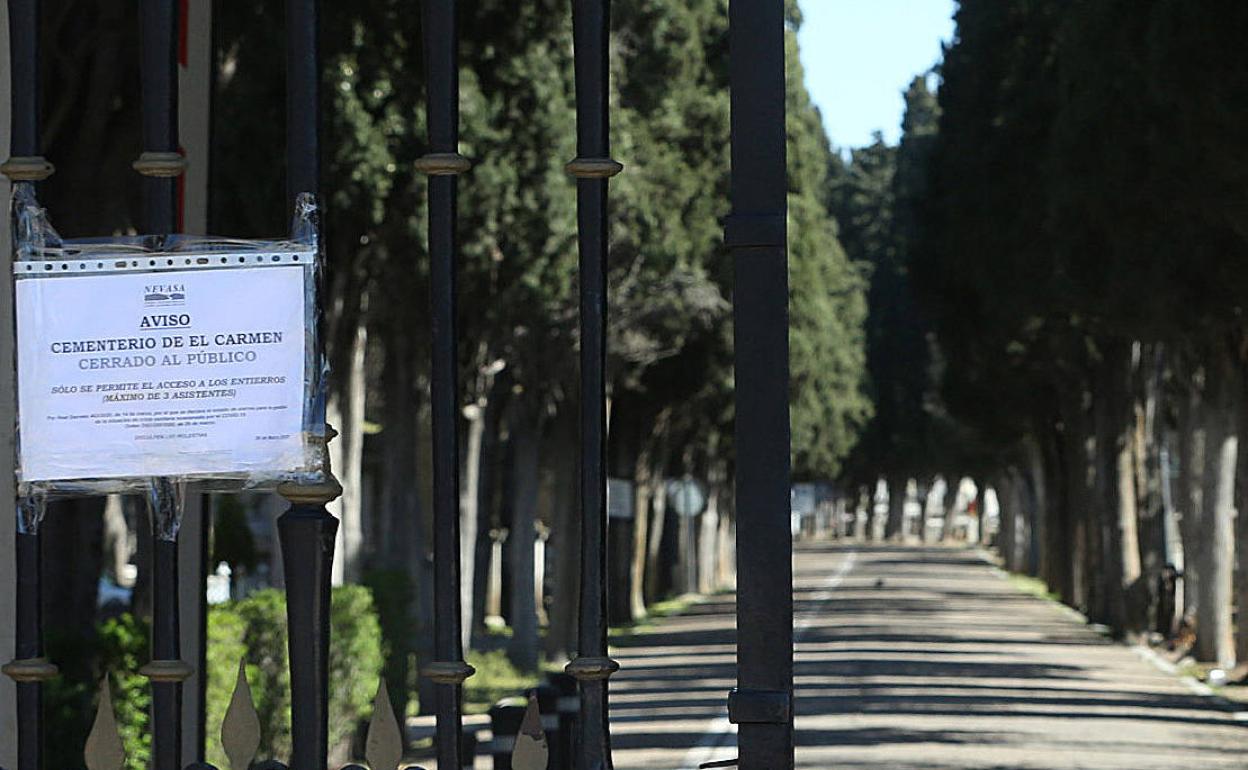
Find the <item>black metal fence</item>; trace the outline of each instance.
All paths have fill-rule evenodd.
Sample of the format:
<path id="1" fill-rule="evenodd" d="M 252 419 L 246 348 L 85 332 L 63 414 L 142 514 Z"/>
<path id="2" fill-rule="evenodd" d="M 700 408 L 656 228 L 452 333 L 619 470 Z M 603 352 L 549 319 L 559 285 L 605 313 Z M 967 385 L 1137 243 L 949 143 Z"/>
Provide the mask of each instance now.
<path id="1" fill-rule="evenodd" d="M 733 212 L 725 226 L 735 265 L 740 688 L 730 696 L 730 718 L 740 725 L 740 766 L 752 770 L 782 770 L 793 766 L 791 547 L 788 522 L 789 490 L 783 0 L 732 0 L 731 11 Z M 608 715 L 608 679 L 619 667 L 607 654 L 605 369 L 607 316 L 608 181 L 624 167 L 609 156 L 609 0 L 573 0 L 578 155 L 566 168 L 577 180 L 581 347 L 579 482 L 582 542 L 578 655 L 566 668 L 579 683 L 580 715 L 573 753 L 578 770 L 612 768 Z M 437 761 L 443 769 L 464 767 L 461 719 L 461 685 L 474 672 L 463 659 L 460 622 L 457 335 L 456 330 L 456 179 L 471 166 L 458 152 L 457 0 L 425 0 L 422 4 L 430 151 L 417 165 L 429 178 L 429 251 L 431 262 L 433 485 L 435 533 L 436 659 L 421 672 L 437 684 Z M 287 596 L 292 717 L 291 770 L 324 770 L 327 762 L 329 595 L 336 520 L 325 508 L 342 490 L 328 472 L 323 483 L 282 486 L 291 508 L 278 520 Z M 178 152 L 176 99 L 177 0 L 141 0 L 143 153 L 133 166 L 144 178 L 144 226 L 149 234 L 175 231 L 175 181 L 186 165 Z M 152 686 L 153 769 L 180 770 L 181 683 L 193 669 L 179 658 L 176 529 L 160 527 L 180 489 L 159 481 L 150 489 L 154 546 L 152 662 L 143 669 Z M 21 500 L 16 538 L 17 579 L 16 658 L 2 669 L 18 683 L 18 770 L 43 770 L 42 683 L 57 673 L 43 655 L 40 612 L 39 499 Z M 300 195 L 318 193 L 318 0 L 287 0 L 287 198 L 292 207 Z M 13 115 L 11 157 L 2 170 L 13 181 L 37 182 L 53 172 L 39 154 L 39 0 L 9 0 Z M 383 688 L 369 741 L 372 770 L 391 770 L 398 762 L 399 727 Z M 89 770 L 117 770 L 122 760 L 106 696 L 86 754 Z M 225 750 L 237 769 L 250 766 L 254 753 L 245 712 L 251 697 L 241 676 Z M 545 767 L 545 754 L 532 751 L 515 759 L 518 770 Z M 541 732 L 521 726 L 521 735 L 536 741 Z"/>

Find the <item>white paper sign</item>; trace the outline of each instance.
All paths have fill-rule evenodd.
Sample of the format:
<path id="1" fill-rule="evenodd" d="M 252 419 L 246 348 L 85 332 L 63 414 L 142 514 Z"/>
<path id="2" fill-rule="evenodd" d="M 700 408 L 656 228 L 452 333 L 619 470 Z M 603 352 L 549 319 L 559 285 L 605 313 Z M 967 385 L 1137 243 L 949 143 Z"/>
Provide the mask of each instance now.
<path id="1" fill-rule="evenodd" d="M 305 389 L 305 269 L 299 265 L 139 273 L 93 274 L 23 279 L 16 281 L 21 479 L 35 481 L 191 475 L 255 475 L 295 470 L 304 467 L 303 409 Z"/>

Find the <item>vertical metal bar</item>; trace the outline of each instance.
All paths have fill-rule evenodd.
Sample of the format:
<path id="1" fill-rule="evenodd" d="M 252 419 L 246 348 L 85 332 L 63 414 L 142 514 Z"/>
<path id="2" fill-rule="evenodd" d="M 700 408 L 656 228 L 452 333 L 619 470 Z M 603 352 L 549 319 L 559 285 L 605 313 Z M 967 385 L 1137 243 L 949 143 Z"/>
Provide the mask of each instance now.
<path id="1" fill-rule="evenodd" d="M 34 156 L 38 154 L 39 122 L 39 95 L 38 72 L 40 4 L 37 0 L 8 0 L 11 79 L 11 119 L 10 154 L 14 156 Z"/>
<path id="2" fill-rule="evenodd" d="M 55 676 L 58 669 L 43 657 L 42 616 L 41 540 L 38 530 L 45 502 L 41 494 L 16 501 L 15 564 L 16 577 L 15 658 L 0 669 L 16 683 L 17 730 L 17 770 L 42 770 L 43 734 L 42 682 Z M 0 172 L 14 182 L 33 182 L 47 178 L 54 171 L 51 165 L 39 155 L 40 97 L 39 80 L 39 48 L 40 2 L 36 0 L 8 0 L 10 65 L 11 127 L 9 157 L 0 167 Z"/>
<path id="3" fill-rule="evenodd" d="M 278 491 L 293 504 L 278 520 L 279 537 L 282 550 L 287 607 L 291 700 L 292 749 L 289 767 L 293 770 L 325 770 L 328 752 L 328 702 L 329 616 L 331 597 L 331 572 L 338 521 L 325 510 L 325 503 L 340 494 L 341 489 L 330 476 L 328 484 L 284 487 Z"/>
<path id="4" fill-rule="evenodd" d="M 11 92 L 11 127 L 9 157 L 0 167 L 0 172 L 14 182 L 43 180 L 52 174 L 54 168 L 39 155 L 40 101 L 39 66 L 39 34 L 41 3 L 37 0 L 8 0 Z"/>
<path id="5" fill-rule="evenodd" d="M 16 635 L 15 658 L 19 661 L 43 658 L 41 603 L 41 577 L 40 538 L 38 534 L 18 532 L 16 546 L 17 591 L 16 612 Z M 14 677 L 17 683 L 18 743 L 18 770 L 39 770 L 42 766 L 43 729 L 42 716 L 42 684 L 38 681 L 27 681 Z M 5 671 L 12 676 L 11 669 Z"/>
<path id="6" fill-rule="evenodd" d="M 44 729 L 42 715 L 42 682 L 54 678 L 58 669 L 43 657 L 40 535 L 38 529 L 43 516 L 45 500 L 41 494 L 19 500 L 15 549 L 16 566 L 16 600 L 15 659 L 3 667 L 3 673 L 16 682 L 18 770 L 42 770 Z"/>
<path id="7" fill-rule="evenodd" d="M 303 193 L 317 194 L 319 190 L 319 69 L 320 64 L 318 38 L 320 0 L 286 0 L 286 103 L 287 211 L 294 211 L 297 197 Z"/>
<path id="8" fill-rule="evenodd" d="M 182 735 L 181 706 L 183 681 L 193 673 L 193 669 L 180 658 L 177 537 L 185 500 L 185 484 L 159 477 L 150 481 L 147 501 L 153 536 L 151 661 L 139 671 L 151 681 L 152 770 L 181 770 Z"/>
<path id="9" fill-rule="evenodd" d="M 739 725 L 740 767 L 746 770 L 787 770 L 793 767 L 793 663 L 792 546 L 789 521 L 790 473 L 786 225 L 784 6 L 783 0 L 733 0 L 730 7 L 731 164 L 732 213 L 726 223 L 725 239 L 734 259 L 735 418 L 738 586 L 737 606 L 739 687 L 730 697 L 730 718 Z"/>
<path id="10" fill-rule="evenodd" d="M 140 0 L 141 123 L 143 152 L 133 166 L 143 177 L 142 229 L 148 234 L 162 236 L 176 230 L 176 179 L 186 165 L 177 150 L 177 83 L 178 0 Z M 182 511 L 183 487 L 169 479 L 151 479 L 148 496 L 153 542 L 153 615 L 151 640 L 152 660 L 141 672 L 151 681 L 152 767 L 156 770 L 181 770 L 181 709 L 182 683 L 193 671 L 180 657 L 177 585 L 177 533 Z"/>
<path id="11" fill-rule="evenodd" d="M 329 466 L 327 446 L 322 447 L 325 465 L 322 479 L 313 483 L 307 480 L 283 485 L 277 490 L 293 504 L 278 520 L 286 588 L 291 689 L 292 751 L 289 766 L 292 770 L 325 770 L 328 756 L 329 649 L 332 563 L 338 522 L 326 509 L 326 504 L 342 494 Z M 287 194 L 289 210 L 296 210 L 299 196 L 307 194 L 316 197 L 319 191 L 319 0 L 286 0 L 286 89 Z M 318 394 L 311 419 L 317 428 L 324 423 L 324 399 Z M 337 435 L 325 425 L 325 443 Z"/>
<path id="12" fill-rule="evenodd" d="M 456 259 L 457 175 L 468 169 L 470 163 L 458 153 L 459 96 L 456 0 L 427 0 L 422 3 L 422 25 L 427 84 L 427 119 L 430 152 L 417 162 L 417 169 L 429 175 L 429 212 L 430 298 L 432 326 L 431 379 L 435 585 L 435 661 L 425 666 L 422 673 L 436 683 L 436 748 L 439 767 L 458 768 L 462 767 L 462 683 L 475 672 L 462 660 L 458 457 L 458 398 L 456 315 Z"/>
<path id="13" fill-rule="evenodd" d="M 566 168 L 577 180 L 578 239 L 580 292 L 580 444 L 579 483 L 582 543 L 578 656 L 565 669 L 580 681 L 580 732 L 575 766 L 580 770 L 604 770 L 612 767 L 608 718 L 608 679 L 619 667 L 607 654 L 606 532 L 606 446 L 605 371 L 607 336 L 607 207 L 608 179 L 623 170 L 621 165 L 609 157 L 609 0 L 573 0 L 574 54 L 578 156 Z"/>
<path id="14" fill-rule="evenodd" d="M 176 177 L 182 173 L 185 163 L 178 151 L 177 126 L 177 88 L 178 0 L 141 0 L 140 40 L 143 153 L 133 166 L 143 177 L 143 208 L 142 227 L 147 234 L 164 235 L 176 230 Z"/>
<path id="15" fill-rule="evenodd" d="M 207 667 L 205 650 L 207 606 L 205 587 L 208 556 L 210 506 L 208 496 L 197 491 L 186 496 L 182 523 L 177 545 L 179 578 L 177 587 L 180 630 L 180 657 L 190 665 L 194 673 L 183 683 L 181 721 L 183 762 L 202 761 L 205 755 L 205 688 Z"/>

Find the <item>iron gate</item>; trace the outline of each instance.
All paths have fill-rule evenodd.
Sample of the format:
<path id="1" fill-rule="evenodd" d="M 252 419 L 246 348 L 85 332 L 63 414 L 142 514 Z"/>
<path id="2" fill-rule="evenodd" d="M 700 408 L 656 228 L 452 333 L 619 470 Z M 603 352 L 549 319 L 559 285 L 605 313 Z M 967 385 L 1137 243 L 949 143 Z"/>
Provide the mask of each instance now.
<path id="1" fill-rule="evenodd" d="M 788 521 L 789 479 L 784 43 L 783 0 L 733 0 L 730 9 L 732 173 L 732 213 L 725 222 L 725 238 L 735 265 L 736 435 L 737 452 L 739 685 L 729 696 L 730 719 L 740 725 L 740 766 L 749 770 L 785 770 L 793 766 L 791 546 Z M 577 157 L 566 166 L 577 186 L 581 346 L 579 483 L 582 541 L 578 656 L 566 669 L 580 682 L 580 717 L 575 766 L 580 770 L 612 768 L 608 719 L 608 679 L 619 667 L 606 653 L 606 426 L 605 389 L 608 180 L 624 168 L 609 156 L 609 0 L 573 0 Z M 437 684 L 437 760 L 441 768 L 461 768 L 461 686 L 474 671 L 463 659 L 460 626 L 455 260 L 456 178 L 471 165 L 458 151 L 458 83 L 455 0 L 426 0 L 422 4 L 430 152 L 417 165 L 428 177 L 432 328 L 433 505 L 435 537 L 436 659 L 421 672 Z M 325 508 L 342 490 L 329 472 L 321 483 L 284 486 L 278 490 L 291 504 L 278 521 L 287 596 L 292 719 L 291 770 L 325 770 L 328 747 L 328 669 L 330 572 L 337 521 Z M 143 153 L 133 166 L 144 178 L 143 224 L 149 234 L 174 232 L 176 180 L 186 166 L 177 144 L 175 60 L 178 30 L 178 0 L 141 0 Z M 2 668 L 18 685 L 18 770 L 43 770 L 42 684 L 58 672 L 44 656 L 40 612 L 40 501 L 18 500 L 16 658 Z M 141 672 L 152 681 L 153 770 L 180 770 L 182 682 L 193 670 L 179 655 L 176 534 L 156 530 L 154 537 L 152 660 Z M 287 0 L 287 199 L 292 208 L 300 195 L 318 193 L 318 0 Z M 13 112 L 11 156 L 0 170 L 16 183 L 37 183 L 54 170 L 39 154 L 38 0 L 8 0 Z M 120 748 L 107 734 L 112 716 L 105 686 L 86 761 L 90 770 L 117 770 Z M 387 744 L 398 738 L 397 726 L 375 722 L 374 765 L 399 762 Z M 238 770 L 250 763 L 244 724 L 226 747 Z M 155 522 L 174 492 L 158 488 L 148 497 Z M 211 767 L 198 761 L 185 770 Z"/>

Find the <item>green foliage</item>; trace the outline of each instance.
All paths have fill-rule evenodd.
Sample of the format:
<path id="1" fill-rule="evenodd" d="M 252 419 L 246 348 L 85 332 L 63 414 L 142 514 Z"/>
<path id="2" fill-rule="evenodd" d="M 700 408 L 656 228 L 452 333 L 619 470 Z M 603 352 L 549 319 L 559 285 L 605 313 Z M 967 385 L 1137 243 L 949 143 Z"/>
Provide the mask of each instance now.
<path id="1" fill-rule="evenodd" d="M 505 697 L 517 695 L 537 685 L 539 679 L 537 672 L 525 672 L 517 669 L 507 656 L 506 651 L 501 649 L 492 651 L 471 651 L 467 653 L 467 662 L 476 669 L 476 673 L 464 683 L 464 708 L 467 713 L 482 713 L 499 700 Z"/>
<path id="2" fill-rule="evenodd" d="M 149 659 L 149 629 L 146 623 L 128 614 L 104 621 L 99 630 L 101 670 L 110 673 L 115 714 L 126 755 L 126 770 L 143 770 L 147 768 L 151 750 L 151 738 L 148 728 L 150 701 L 150 689 L 148 680 L 137 672 Z"/>
<path id="3" fill-rule="evenodd" d="M 247 648 L 244 642 L 246 634 L 246 623 L 242 616 L 228 605 L 219 605 L 210 608 L 208 613 L 206 661 L 207 667 L 205 702 L 206 752 L 207 761 L 220 769 L 229 766 L 220 744 L 220 730 L 235 687 L 239 663 L 247 657 Z M 259 673 L 255 666 L 248 666 L 247 675 L 250 682 L 257 682 Z M 257 689 L 253 684 L 253 696 Z"/>
<path id="4" fill-rule="evenodd" d="M 350 737 L 359 723 L 371 714 L 372 701 L 378 689 L 383 662 L 380 630 L 370 592 L 362 586 L 342 586 L 333 592 L 331 607 L 331 644 L 329 660 L 330 686 L 330 738 L 332 746 Z"/>
<path id="5" fill-rule="evenodd" d="M 47 734 L 58 735 L 58 740 L 48 742 L 46 762 L 53 767 L 77 767 L 82 761 L 84 745 L 90 727 L 100 680 L 92 672 L 85 678 L 68 675 L 63 670 L 60 675 L 44 684 L 44 710 Z M 46 646 L 51 660 L 81 660 L 95 651 L 80 645 L 66 645 L 52 633 Z"/>
<path id="6" fill-rule="evenodd" d="M 1062 3 L 1038 0 L 1021 3 L 964 2 L 957 13 L 958 35 L 941 68 L 939 137 L 933 142 L 923 248 L 914 267 L 915 283 L 940 339 L 942 359 L 941 399 L 951 415 L 967 426 L 964 445 L 986 447 L 999 466 L 1007 450 L 1017 444 L 1032 422 L 1054 419 L 1050 381 L 1078 388 L 1084 376 L 1083 318 L 1072 309 L 1069 278 L 1056 259 L 1053 234 L 1045 225 L 1050 206 L 1045 193 L 1045 155 L 1049 148 L 1056 94 L 1053 54 Z"/>
<path id="7" fill-rule="evenodd" d="M 613 8 L 611 151 L 627 168 L 611 185 L 609 372 L 614 401 L 626 422 L 641 424 L 668 405 L 681 405 L 670 429 L 697 453 L 714 451 L 718 462 L 731 460 L 732 391 L 730 305 L 733 272 L 721 239 L 728 187 L 727 0 L 620 0 Z M 577 332 L 575 188 L 562 166 L 576 154 L 569 14 L 565 2 L 484 0 L 461 9 L 461 149 L 476 162 L 459 186 L 459 271 L 460 321 L 462 377 L 468 403 L 489 396 L 482 369 L 501 362 L 510 394 L 555 409 L 570 408 L 564 373 L 573 367 Z M 422 75 L 419 16 L 395 0 L 367 0 L 325 9 L 326 178 L 331 361 L 339 372 L 354 318 L 367 295 L 369 321 L 386 356 L 413 356 L 410 328 L 424 328 L 426 279 L 424 181 L 410 165 L 425 151 Z M 794 461 L 799 474 L 833 476 L 870 410 L 862 390 L 864 281 L 839 247 L 825 199 L 830 150 L 802 79 L 796 48 L 797 4 L 788 3 L 791 224 Z M 244 3 L 223 8 L 218 45 L 223 65 L 217 101 L 223 106 L 214 135 L 223 151 L 215 153 L 216 220 L 234 232 L 251 233 L 274 209 L 257 198 L 281 197 L 279 178 L 254 157 L 256 142 L 276 130 L 268 115 L 233 105 L 258 103 L 281 88 L 277 11 Z M 233 196 L 242 179 L 249 189 Z"/>
<path id="8" fill-rule="evenodd" d="M 276 590 L 263 590 L 241 601 L 211 607 L 208 613 L 206 715 L 208 761 L 221 768 L 228 765 L 220 744 L 221 724 L 234 689 L 239 661 L 245 659 L 248 680 L 262 725 L 261 757 L 286 758 L 290 749 L 288 654 L 284 594 Z M 333 746 L 351 739 L 360 723 L 369 717 L 382 666 L 380 631 L 370 592 L 361 586 L 346 586 L 333 589 L 331 612 L 330 679 L 330 741 Z M 126 754 L 126 770 L 146 770 L 150 757 L 149 711 L 150 699 L 148 680 L 137 673 L 149 658 L 149 632 L 147 624 L 128 614 L 100 623 L 91 650 L 56 647 L 57 660 L 98 660 L 100 671 L 109 673 L 114 709 Z M 49 734 L 59 738 L 49 742 L 49 767 L 80 767 L 86 736 L 94 716 L 99 684 L 61 677 L 50 681 L 45 692 Z"/>
<path id="9" fill-rule="evenodd" d="M 220 720 L 226 711 L 237 673 L 239 654 L 245 655 L 248 677 L 261 726 L 260 758 L 286 758 L 290 751 L 290 694 L 284 594 L 276 589 L 262 590 L 240 601 L 216 606 L 209 611 L 209 643 L 218 647 L 209 657 L 207 721 L 209 761 L 222 767 L 225 760 L 220 748 Z M 382 666 L 380 631 L 369 590 L 359 586 L 343 586 L 333 590 L 331 609 L 329 735 L 331 747 L 351 739 L 360 723 L 369 717 Z"/>
<path id="10" fill-rule="evenodd" d="M 837 237 L 836 225 L 829 210 L 829 172 L 834 159 L 819 114 L 810 99 L 798 55 L 795 23 L 786 36 L 786 97 L 789 194 L 789 286 L 792 449 L 795 475 L 800 478 L 833 478 L 841 472 L 841 461 L 854 445 L 872 410 L 865 391 L 864 324 L 866 320 L 865 281 L 861 269 L 851 263 Z"/>
<path id="11" fill-rule="evenodd" d="M 1248 113 L 1233 106 L 1248 82 L 1241 41 L 1248 24 L 1248 7 L 1241 3 L 1198 11 L 1180 0 L 1030 0 L 1009 3 L 963 0 L 957 13 L 957 34 L 941 68 L 939 136 L 933 142 L 927 208 L 920 222 L 923 250 L 913 273 L 925 308 L 932 314 L 941 344 L 944 405 L 968 429 L 964 437 L 991 449 L 997 463 L 1028 434 L 1063 433 L 1126 387 L 1127 367 L 1114 365 L 1134 340 L 1208 352 L 1226 348 L 1242 359 L 1238 344 L 1224 345 L 1242 335 L 1248 231 L 1244 225 L 1248 184 Z"/>
<path id="12" fill-rule="evenodd" d="M 917 76 L 907 91 L 902 140 L 898 148 L 886 145 L 878 133 L 873 144 L 852 151 L 848 164 L 834 161 L 829 179 L 832 207 L 841 226 L 842 239 L 849 254 L 870 277 L 866 331 L 866 365 L 875 412 L 852 456 L 847 476 L 864 484 L 881 474 L 909 475 L 937 471 L 939 437 L 948 432 L 938 419 L 939 409 L 929 324 L 917 301 L 912 269 L 922 242 L 922 215 L 929 183 L 927 167 L 937 128 L 938 106 L 924 76 Z"/>
<path id="13" fill-rule="evenodd" d="M 52 767 L 81 767 L 86 739 L 96 712 L 100 684 L 106 675 L 111 688 L 114 709 L 126 756 L 125 770 L 146 770 L 150 756 L 150 736 L 147 730 L 150 697 L 147 679 L 137 673 L 149 658 L 149 637 L 147 624 L 127 613 L 99 624 L 93 638 L 70 645 L 52 635 L 47 648 L 53 660 L 66 661 L 66 670 L 44 686 L 46 733 L 57 738 L 47 742 L 47 766 Z M 99 668 L 92 672 L 73 671 L 73 663 L 81 661 L 95 661 Z"/>
<path id="14" fill-rule="evenodd" d="M 418 708 L 414 696 L 418 671 L 414 641 L 419 629 L 413 611 L 415 593 L 408 571 L 400 569 L 376 569 L 365 573 L 363 582 L 370 590 L 376 610 L 380 630 L 385 663 L 383 672 L 389 693 L 398 713 L 408 713 Z"/>

